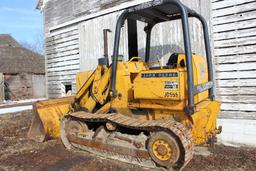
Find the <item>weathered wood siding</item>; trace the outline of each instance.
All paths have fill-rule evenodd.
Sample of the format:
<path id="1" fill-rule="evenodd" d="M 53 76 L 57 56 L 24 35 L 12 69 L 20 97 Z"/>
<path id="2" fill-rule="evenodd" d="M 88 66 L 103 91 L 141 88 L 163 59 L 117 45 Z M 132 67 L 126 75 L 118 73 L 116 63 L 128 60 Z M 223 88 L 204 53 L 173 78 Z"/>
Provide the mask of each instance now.
<path id="1" fill-rule="evenodd" d="M 78 17 L 83 16 L 97 12 L 120 4 L 128 1 L 130 0 L 48 0 L 45 5 L 43 9 L 44 17 L 45 33 L 46 31 L 47 37 L 50 33 L 50 28 L 61 24 L 78 18 Z"/>
<path id="2" fill-rule="evenodd" d="M 222 111 L 221 118 L 233 118 L 256 119 L 256 0 L 212 0 L 212 6 L 213 10 L 212 14 L 213 20 L 213 31 L 215 51 L 216 76 L 217 82 L 217 95 L 222 103 Z"/>
<path id="3" fill-rule="evenodd" d="M 48 98 L 52 98 L 65 96 L 65 91 L 64 84 L 72 84 L 73 94 L 75 91 L 75 76 L 78 71 L 79 73 L 80 67 L 79 44 L 78 24 L 70 25 L 50 32 L 51 28 L 72 20 L 76 19 L 80 16 L 84 16 L 116 5 L 124 2 L 128 0 L 121 1 L 109 0 L 105 1 L 73 0 L 50 0 L 46 2 L 43 10 L 44 16 L 44 22 L 46 42 L 46 69 L 47 91 Z M 80 41 L 82 38 L 80 36 Z M 90 65 L 88 62 L 88 66 Z"/>
<path id="4" fill-rule="evenodd" d="M 76 26 L 51 33 L 51 36 L 46 39 L 46 50 L 47 64 L 46 62 L 47 70 L 47 81 L 48 93 L 49 97 L 61 97 L 66 92 L 63 88 L 63 84 L 72 84 L 73 91 L 75 91 L 75 77 L 76 73 L 80 70 L 79 56 L 78 39 L 78 30 Z"/>
<path id="5" fill-rule="evenodd" d="M 79 30 L 80 46 L 80 64 L 81 70 L 89 70 L 94 69 L 97 65 L 97 59 L 103 57 L 103 29 L 109 29 L 112 31 L 109 35 L 109 55 L 111 56 L 113 52 L 115 25 L 117 19 L 121 12 L 114 12 L 114 13 L 95 18 L 87 21 L 82 22 L 79 26 Z M 184 52 L 183 47 L 183 42 L 181 22 L 179 21 L 173 21 L 160 24 L 153 29 L 152 33 L 151 56 L 151 60 L 154 61 L 160 59 L 160 60 L 164 66 L 172 53 L 177 52 Z M 204 48 L 201 25 L 196 19 L 190 19 L 190 24 L 191 34 L 192 40 L 193 52 L 199 54 L 204 54 Z M 189 6 L 203 15 L 209 22 L 210 15 L 209 10 L 211 9 L 210 5 L 210 1 L 201 1 L 197 0 L 192 2 L 187 0 L 182 1 Z M 144 31 L 145 24 L 140 22 L 138 25 L 138 36 L 139 56 L 144 57 L 145 49 L 145 44 L 146 36 Z M 124 60 L 126 60 L 128 55 L 127 44 L 128 46 L 127 33 L 127 25 L 126 23 L 122 31 L 122 38 L 120 44 L 120 54 L 124 56 Z"/>
<path id="6" fill-rule="evenodd" d="M 113 42 L 116 20 L 122 11 L 115 8 L 121 4 L 131 3 L 135 1 L 121 0 L 122 1 L 110 0 L 101 1 L 97 0 L 92 1 L 86 0 L 49 0 L 46 4 L 43 10 L 45 18 L 46 48 L 47 82 L 47 88 L 49 97 L 59 97 L 63 95 L 63 83 L 73 83 L 73 93 L 75 90 L 75 74 L 80 70 L 89 70 L 94 69 L 97 64 L 97 59 L 103 56 L 103 29 L 107 28 L 112 30 L 109 36 L 109 55 L 112 56 L 113 46 Z M 161 58 L 161 62 L 165 64 L 168 57 L 174 52 L 183 52 L 183 43 L 181 23 L 178 21 L 162 24 L 158 26 L 153 30 L 152 41 L 153 41 L 151 55 L 153 59 Z M 191 27 L 193 50 L 194 53 L 204 54 L 202 32 L 200 23 L 192 19 L 190 22 Z M 201 14 L 209 21 L 210 15 L 211 4 L 210 0 L 196 0 L 192 1 L 188 0 L 183 0 L 184 3 Z M 65 25 L 65 23 L 71 22 L 81 18 L 107 9 L 111 9 L 113 6 L 115 9 L 112 13 L 91 18 L 71 24 Z M 127 25 L 123 29 L 121 45 L 120 46 L 120 54 L 123 54 L 126 59 L 127 57 L 127 37 L 125 36 L 127 33 Z M 145 34 L 141 31 L 139 31 L 139 54 L 143 57 L 143 53 L 145 49 Z M 139 24 L 139 28 L 142 30 L 144 24 Z M 57 26 L 61 26 L 60 28 L 56 29 Z"/>
<path id="7" fill-rule="evenodd" d="M 109 59 L 111 63 L 111 56 L 113 53 L 114 38 L 115 26 L 116 21 L 121 12 L 116 12 L 110 14 L 95 18 L 96 19 L 89 20 L 79 24 L 79 35 L 80 39 L 79 43 L 80 51 L 80 66 L 81 70 L 86 71 L 95 69 L 98 63 L 98 58 L 102 58 L 104 53 L 103 33 L 103 29 L 110 29 L 112 32 L 108 34 L 108 38 L 109 46 L 108 48 L 109 52 Z M 127 45 L 128 47 L 128 41 L 126 36 L 127 32 L 127 26 L 125 25 L 122 30 L 120 45 L 119 54 L 123 55 L 125 59 L 126 60 L 127 60 L 128 52 Z"/>

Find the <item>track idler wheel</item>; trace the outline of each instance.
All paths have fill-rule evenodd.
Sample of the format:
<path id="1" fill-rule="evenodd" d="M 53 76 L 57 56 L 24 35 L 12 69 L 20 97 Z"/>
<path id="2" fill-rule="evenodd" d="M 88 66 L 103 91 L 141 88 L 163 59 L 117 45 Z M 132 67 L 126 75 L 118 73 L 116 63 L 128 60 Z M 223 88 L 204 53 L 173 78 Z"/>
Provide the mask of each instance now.
<path id="1" fill-rule="evenodd" d="M 79 121 L 73 120 L 68 120 L 66 124 L 66 127 L 65 128 L 67 133 L 75 135 L 81 134 L 85 134 L 89 130 L 86 124 Z"/>
<path id="2" fill-rule="evenodd" d="M 88 126 L 84 123 L 80 121 L 76 120 L 72 120 L 72 119 L 68 117 L 64 117 L 62 120 L 61 127 L 61 139 L 64 145 L 67 149 L 71 149 L 72 147 L 72 146 L 67 137 L 68 137 L 69 134 L 76 135 L 74 136 L 82 135 L 86 136 L 86 133 L 89 131 Z"/>
<path id="3" fill-rule="evenodd" d="M 178 143 L 174 137 L 173 137 L 169 134 L 165 132 L 158 132 L 156 133 L 155 133 L 149 138 L 147 148 L 150 156 L 156 164 L 157 164 L 162 167 L 164 167 L 168 169 L 172 168 L 178 162 L 181 153 L 180 150 Z"/>

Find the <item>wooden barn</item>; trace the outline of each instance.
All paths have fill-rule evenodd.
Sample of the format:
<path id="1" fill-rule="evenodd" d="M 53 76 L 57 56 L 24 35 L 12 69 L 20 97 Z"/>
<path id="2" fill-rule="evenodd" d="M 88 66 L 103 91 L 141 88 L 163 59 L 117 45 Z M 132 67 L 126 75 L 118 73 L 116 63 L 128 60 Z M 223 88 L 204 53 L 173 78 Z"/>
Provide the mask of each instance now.
<path id="1" fill-rule="evenodd" d="M 256 55 L 256 50 L 255 46 L 256 36 L 256 0 L 250 0 L 182 0 L 182 2 L 199 13 L 204 16 L 210 26 L 211 38 L 213 47 L 216 76 L 215 74 L 216 81 L 217 97 L 222 103 L 222 111 L 219 118 L 219 123 L 224 126 L 221 139 L 225 141 L 231 142 L 251 144 L 256 144 L 256 104 L 255 106 L 256 99 L 255 95 L 256 91 Z M 70 89 L 75 93 L 75 74 L 80 71 L 85 70 L 91 70 L 95 68 L 97 64 L 97 58 L 103 57 L 103 29 L 109 29 L 113 32 L 109 34 L 109 52 L 112 52 L 115 23 L 122 10 L 151 0 L 134 0 L 130 1 L 126 0 L 89 0 L 39 0 L 37 8 L 41 10 L 44 15 L 46 46 L 46 67 L 47 93 L 49 98 L 60 97 L 64 96 Z M 156 42 L 152 45 L 151 52 L 151 56 L 157 58 L 164 64 L 167 58 L 174 52 L 183 52 L 182 35 L 181 24 L 179 20 L 174 22 L 161 24 L 155 28 L 152 33 L 152 39 Z M 191 18 L 190 23 L 193 49 L 193 53 L 204 54 L 202 30 L 199 23 Z M 130 41 L 124 38 L 126 33 L 132 30 L 132 26 L 127 22 L 122 30 L 123 38 L 121 44 L 121 52 L 123 56 L 128 57 L 128 53 L 127 47 Z M 139 55 L 143 57 L 143 53 L 145 49 L 145 42 L 140 42 L 144 38 L 145 34 L 142 29 L 138 29 L 139 40 Z M 143 28 L 143 23 L 136 23 L 139 27 Z"/>
<path id="2" fill-rule="evenodd" d="M 12 37 L 10 35 L 2 34 L 0 37 L 0 77 L 2 74 L 1 81 L 1 87 L 2 91 L 4 88 L 4 93 L 1 93 L 5 100 L 15 100 L 36 98 L 40 98 L 45 97 L 45 61 L 43 56 L 29 50 L 23 47 Z"/>

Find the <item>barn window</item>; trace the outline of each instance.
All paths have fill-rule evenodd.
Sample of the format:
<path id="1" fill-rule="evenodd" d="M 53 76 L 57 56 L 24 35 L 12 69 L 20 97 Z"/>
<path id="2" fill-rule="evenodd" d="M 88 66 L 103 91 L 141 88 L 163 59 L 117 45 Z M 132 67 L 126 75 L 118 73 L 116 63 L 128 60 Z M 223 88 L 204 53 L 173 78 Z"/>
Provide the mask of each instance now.
<path id="1" fill-rule="evenodd" d="M 62 91 L 62 96 L 71 96 L 72 94 L 72 83 L 70 82 L 66 82 L 62 83 L 62 88 L 63 86 Z"/>
<path id="2" fill-rule="evenodd" d="M 65 91 L 66 95 L 69 91 L 72 91 L 72 84 L 68 84 L 66 85 L 65 86 Z"/>

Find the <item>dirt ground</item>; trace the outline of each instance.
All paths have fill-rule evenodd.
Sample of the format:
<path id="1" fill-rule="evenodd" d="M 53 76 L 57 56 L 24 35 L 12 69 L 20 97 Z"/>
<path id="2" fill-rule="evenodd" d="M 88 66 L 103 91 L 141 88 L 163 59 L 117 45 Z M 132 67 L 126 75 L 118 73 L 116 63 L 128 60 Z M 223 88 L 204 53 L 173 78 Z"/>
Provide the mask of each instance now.
<path id="1" fill-rule="evenodd" d="M 90 171 L 105 171 L 109 170 L 120 171 L 124 171 L 133 170 L 138 171 L 149 170 L 137 166 L 128 164 L 113 160 L 103 159 L 88 153 L 81 153 L 66 151 L 60 141 L 56 140 L 49 141 L 45 143 L 38 143 L 28 140 L 26 137 L 27 132 L 32 119 L 32 111 L 26 111 L 14 114 L 2 115 L 0 117 L 0 170 L 32 170 L 69 171 L 81 170 Z M 230 171 L 236 170 L 239 171 L 256 171 L 256 148 L 241 147 L 239 148 L 223 146 L 224 145 L 217 145 L 215 149 L 210 149 L 211 155 L 206 157 L 201 155 L 195 155 L 194 159 L 189 164 L 184 170 L 187 171 L 223 171 L 221 170 Z"/>

